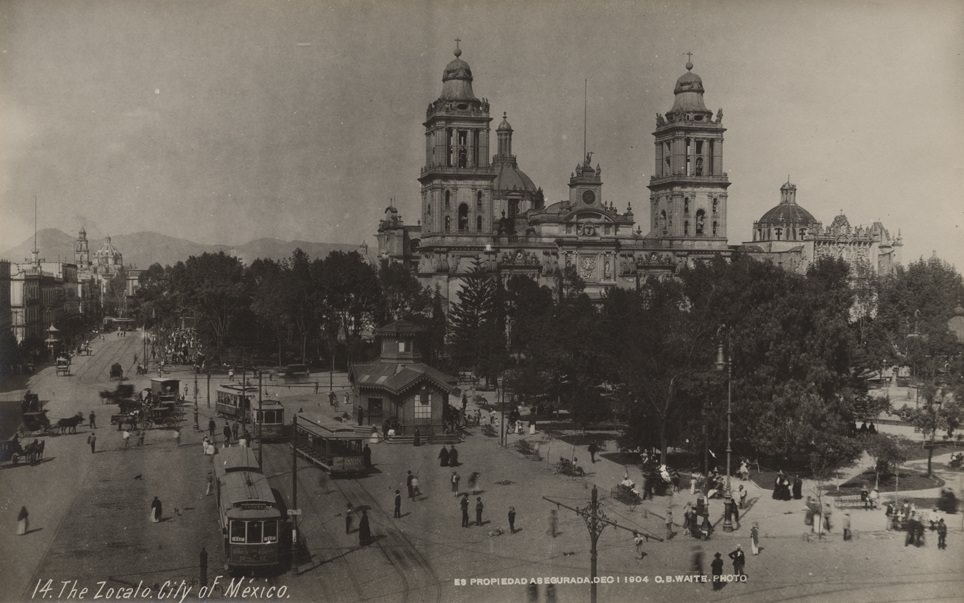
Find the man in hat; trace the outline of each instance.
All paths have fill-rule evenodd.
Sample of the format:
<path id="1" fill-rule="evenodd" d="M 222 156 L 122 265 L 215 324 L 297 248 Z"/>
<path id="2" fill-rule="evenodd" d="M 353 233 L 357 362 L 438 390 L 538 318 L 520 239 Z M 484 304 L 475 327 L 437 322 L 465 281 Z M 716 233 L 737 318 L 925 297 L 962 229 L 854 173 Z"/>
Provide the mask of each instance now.
<path id="1" fill-rule="evenodd" d="M 746 561 L 745 554 L 742 550 L 741 545 L 737 543 L 736 549 L 728 554 L 732 561 L 734 574 L 741 576 L 745 575 L 744 570 Z"/>
<path id="2" fill-rule="evenodd" d="M 717 552 L 714 555 L 714 559 L 711 563 L 712 582 L 714 590 L 718 590 L 723 587 L 722 579 L 723 567 L 724 563 L 721 557 L 721 553 Z"/>

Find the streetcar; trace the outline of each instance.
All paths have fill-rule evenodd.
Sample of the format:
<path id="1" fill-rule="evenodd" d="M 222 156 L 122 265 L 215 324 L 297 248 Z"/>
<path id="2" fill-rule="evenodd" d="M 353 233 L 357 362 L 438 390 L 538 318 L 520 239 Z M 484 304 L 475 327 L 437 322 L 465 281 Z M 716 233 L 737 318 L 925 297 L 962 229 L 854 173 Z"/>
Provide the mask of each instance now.
<path id="1" fill-rule="evenodd" d="M 213 458 L 215 477 L 219 480 L 226 474 L 241 471 L 260 472 L 261 468 L 259 464 L 253 449 L 246 446 L 223 447 Z"/>
<path id="2" fill-rule="evenodd" d="M 292 444 L 296 449 L 297 453 L 333 475 L 345 475 L 362 474 L 366 472 L 363 454 L 364 442 L 368 436 L 358 434 L 353 426 L 326 418 L 299 413 L 296 417 Z"/>
<path id="3" fill-rule="evenodd" d="M 252 402 L 256 402 L 258 395 L 258 388 L 255 386 L 228 384 L 217 387 L 216 414 L 239 421 L 243 423 L 249 420 Z"/>
<path id="4" fill-rule="evenodd" d="M 282 538 L 286 509 L 279 493 L 271 488 L 266 477 L 258 471 L 236 470 L 222 473 L 217 482 L 217 497 L 220 524 L 222 529 L 225 563 L 230 572 L 272 568 L 281 564 Z"/>
<path id="5" fill-rule="evenodd" d="M 255 430 L 255 436 L 265 441 L 275 441 L 285 439 L 289 427 L 285 423 L 285 410 L 283 405 L 275 400 L 264 400 L 260 403 L 254 402 L 249 415 Z"/>

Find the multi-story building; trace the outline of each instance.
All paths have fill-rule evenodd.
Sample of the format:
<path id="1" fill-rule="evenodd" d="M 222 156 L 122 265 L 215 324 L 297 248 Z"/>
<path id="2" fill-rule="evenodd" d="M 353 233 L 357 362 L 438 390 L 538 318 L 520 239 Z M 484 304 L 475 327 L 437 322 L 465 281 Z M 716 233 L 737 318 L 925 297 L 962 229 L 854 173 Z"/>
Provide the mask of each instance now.
<path id="1" fill-rule="evenodd" d="M 899 232 L 894 238 L 881 222 L 875 222 L 869 226 L 852 227 L 842 210 L 826 228 L 808 211 L 796 202 L 797 187 L 788 180 L 780 189 L 780 203 L 768 211 L 753 224 L 752 241 L 744 243 L 740 249 L 753 257 L 773 262 L 791 271 L 803 273 L 816 261 L 822 257 L 841 258 L 853 267 L 855 277 L 866 271 L 873 274 L 891 274 L 901 262 L 902 237 Z"/>
<path id="2" fill-rule="evenodd" d="M 520 273 L 556 289 L 566 268 L 573 268 L 585 283 L 587 294 L 598 299 L 609 287 L 636 288 L 642 279 L 669 275 L 685 263 L 731 253 L 727 245 L 727 176 L 723 169 L 723 141 L 722 110 L 714 114 L 705 107 L 703 80 L 693 72 L 691 62 L 676 83 L 673 107 L 664 115 L 657 116 L 655 133 L 656 169 L 650 181 L 650 231 L 643 233 L 628 202 L 624 211 L 604 198 L 602 169 L 590 151 L 576 165 L 568 181 L 568 198 L 547 204 L 542 190 L 522 171 L 512 149 L 513 130 L 505 113 L 497 129 L 497 152 L 489 157 L 490 101 L 475 96 L 472 71 L 457 46 L 454 59 L 443 70 L 441 95 L 427 107 L 425 122 L 425 162 L 418 179 L 421 184 L 421 217 L 416 226 L 405 225 L 396 207 L 389 207 L 378 229 L 379 256 L 411 265 L 424 285 L 437 289 L 445 299 L 452 299 L 461 287 L 461 278 L 478 263 L 504 278 Z"/>

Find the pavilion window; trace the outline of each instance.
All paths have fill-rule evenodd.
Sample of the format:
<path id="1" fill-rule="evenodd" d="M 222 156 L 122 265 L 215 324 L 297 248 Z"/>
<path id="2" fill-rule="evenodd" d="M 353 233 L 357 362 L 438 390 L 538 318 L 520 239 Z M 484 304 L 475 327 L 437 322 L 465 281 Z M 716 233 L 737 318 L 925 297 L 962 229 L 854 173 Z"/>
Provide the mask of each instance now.
<path id="1" fill-rule="evenodd" d="M 432 394 L 429 392 L 421 392 L 416 397 L 414 411 L 415 424 L 430 424 L 432 417 Z"/>

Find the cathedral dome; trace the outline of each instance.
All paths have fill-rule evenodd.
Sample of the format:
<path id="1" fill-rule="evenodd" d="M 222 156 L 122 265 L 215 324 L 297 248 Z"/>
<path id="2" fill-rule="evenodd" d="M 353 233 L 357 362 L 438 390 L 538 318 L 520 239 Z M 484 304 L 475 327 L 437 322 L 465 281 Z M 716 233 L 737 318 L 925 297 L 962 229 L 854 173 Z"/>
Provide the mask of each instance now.
<path id="1" fill-rule="evenodd" d="M 810 212 L 795 203 L 788 203 L 782 202 L 769 210 L 757 221 L 761 224 L 813 224 L 817 222 Z"/>
<path id="2" fill-rule="evenodd" d="M 122 254 L 117 248 L 112 245 L 111 238 L 108 236 L 103 246 L 95 252 L 95 257 L 102 258 L 121 258 Z"/>
<path id="3" fill-rule="evenodd" d="M 494 182 L 494 190 L 498 191 L 509 192 L 517 191 L 522 192 L 533 193 L 537 191 L 537 188 L 531 179 L 520 169 L 512 162 L 506 162 L 499 165 L 498 174 Z"/>
<path id="4" fill-rule="evenodd" d="M 706 107 L 703 100 L 704 88 L 701 78 L 696 74 L 692 72 L 693 64 L 689 61 L 686 65 L 687 72 L 678 78 L 674 90 L 676 97 L 670 113 L 678 113 L 697 112 L 710 113 Z"/>
<path id="5" fill-rule="evenodd" d="M 456 58 L 447 64 L 443 73 L 443 90 L 440 98 L 447 100 L 477 100 L 473 93 L 472 86 L 473 77 L 470 67 L 467 62 L 459 58 L 462 52 L 460 48 L 457 47 L 454 52 Z"/>

